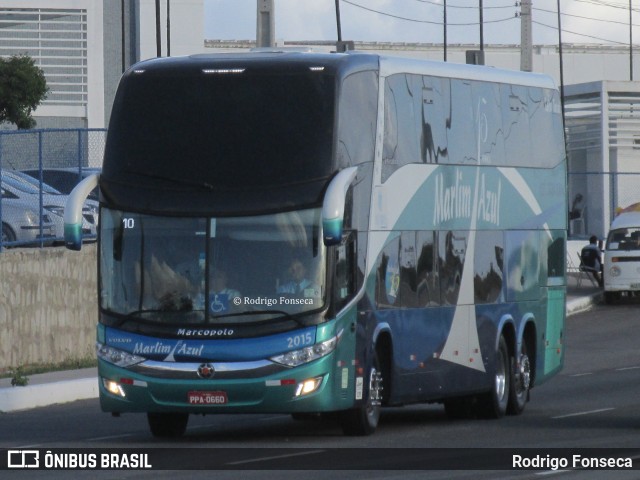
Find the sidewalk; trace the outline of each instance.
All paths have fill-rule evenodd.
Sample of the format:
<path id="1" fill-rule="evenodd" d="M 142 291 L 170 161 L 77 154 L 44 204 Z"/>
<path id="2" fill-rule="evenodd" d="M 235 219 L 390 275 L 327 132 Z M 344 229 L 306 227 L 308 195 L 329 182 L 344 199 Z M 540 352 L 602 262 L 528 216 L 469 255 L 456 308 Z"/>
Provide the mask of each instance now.
<path id="1" fill-rule="evenodd" d="M 578 275 L 567 274 L 567 293 L 566 310 L 568 316 L 581 312 L 602 301 L 603 297 L 603 290 L 595 285 L 590 281 L 583 277 L 580 286 L 578 283 Z"/>
<path id="2" fill-rule="evenodd" d="M 11 412 L 78 400 L 98 397 L 98 390 L 97 367 L 77 370 L 54 372 L 43 374 L 30 375 L 28 385 L 23 387 L 12 387 L 10 378 L 0 379 L 0 412 Z M 577 278 L 567 275 L 567 316 L 586 310 L 601 300 L 602 290 L 585 281 L 578 287 Z"/>
<path id="3" fill-rule="evenodd" d="M 15 387 L 11 385 L 11 378 L 0 379 L 0 412 L 11 412 L 78 400 L 98 397 L 97 368 L 87 368 L 85 369 L 53 372 L 28 376 L 29 382 L 27 386 Z"/>

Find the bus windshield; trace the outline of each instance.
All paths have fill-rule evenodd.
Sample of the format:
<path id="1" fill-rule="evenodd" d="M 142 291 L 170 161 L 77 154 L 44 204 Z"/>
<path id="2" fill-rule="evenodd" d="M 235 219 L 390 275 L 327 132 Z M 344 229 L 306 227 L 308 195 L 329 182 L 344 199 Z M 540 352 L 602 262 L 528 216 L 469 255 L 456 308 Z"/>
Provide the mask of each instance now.
<path id="1" fill-rule="evenodd" d="M 320 238 L 320 210 L 313 209 L 250 217 L 220 218 L 184 218 L 152 216 L 103 208 L 101 215 L 101 250 L 100 280 L 101 308 L 112 313 L 164 324 L 230 324 L 263 321 L 275 318 L 288 317 L 322 308 L 325 302 L 325 248 Z"/>

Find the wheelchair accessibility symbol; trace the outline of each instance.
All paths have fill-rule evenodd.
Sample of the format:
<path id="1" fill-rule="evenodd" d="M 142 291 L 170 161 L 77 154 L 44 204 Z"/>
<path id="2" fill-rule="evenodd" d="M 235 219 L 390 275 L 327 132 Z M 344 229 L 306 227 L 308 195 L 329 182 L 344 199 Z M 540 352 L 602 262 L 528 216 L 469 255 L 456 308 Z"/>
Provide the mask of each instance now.
<path id="1" fill-rule="evenodd" d="M 229 298 L 228 294 L 220 293 L 218 294 L 213 294 L 213 298 L 210 303 L 210 311 L 213 313 L 219 313 L 226 312 L 229 308 Z"/>

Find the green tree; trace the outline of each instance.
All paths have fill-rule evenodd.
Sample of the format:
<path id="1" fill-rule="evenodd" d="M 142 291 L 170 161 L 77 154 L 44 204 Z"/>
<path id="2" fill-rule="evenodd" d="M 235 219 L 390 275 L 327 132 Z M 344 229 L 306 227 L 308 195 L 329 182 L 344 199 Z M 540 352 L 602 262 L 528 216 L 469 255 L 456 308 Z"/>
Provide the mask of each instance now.
<path id="1" fill-rule="evenodd" d="M 33 128 L 36 124 L 31 114 L 46 96 L 48 89 L 43 71 L 37 66 L 32 58 L 23 55 L 0 58 L 0 122 L 12 122 L 20 129 L 26 129 Z"/>

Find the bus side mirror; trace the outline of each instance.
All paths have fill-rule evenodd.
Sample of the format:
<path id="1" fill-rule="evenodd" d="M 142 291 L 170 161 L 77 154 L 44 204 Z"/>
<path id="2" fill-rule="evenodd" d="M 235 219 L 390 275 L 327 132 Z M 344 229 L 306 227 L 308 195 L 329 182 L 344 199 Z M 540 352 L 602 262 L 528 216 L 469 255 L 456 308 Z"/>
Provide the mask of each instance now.
<path id="1" fill-rule="evenodd" d="M 349 187 L 355 178 L 357 173 L 357 167 L 350 167 L 339 172 L 331 181 L 326 191 L 323 203 L 322 212 L 323 242 L 327 246 L 341 244 L 342 236 L 346 195 Z"/>
<path id="2" fill-rule="evenodd" d="M 82 243 L 82 209 L 85 201 L 92 190 L 97 186 L 98 182 L 99 174 L 92 174 L 84 179 L 76 185 L 70 194 L 66 202 L 64 212 L 64 235 L 65 245 L 67 249 L 81 251 Z"/>

